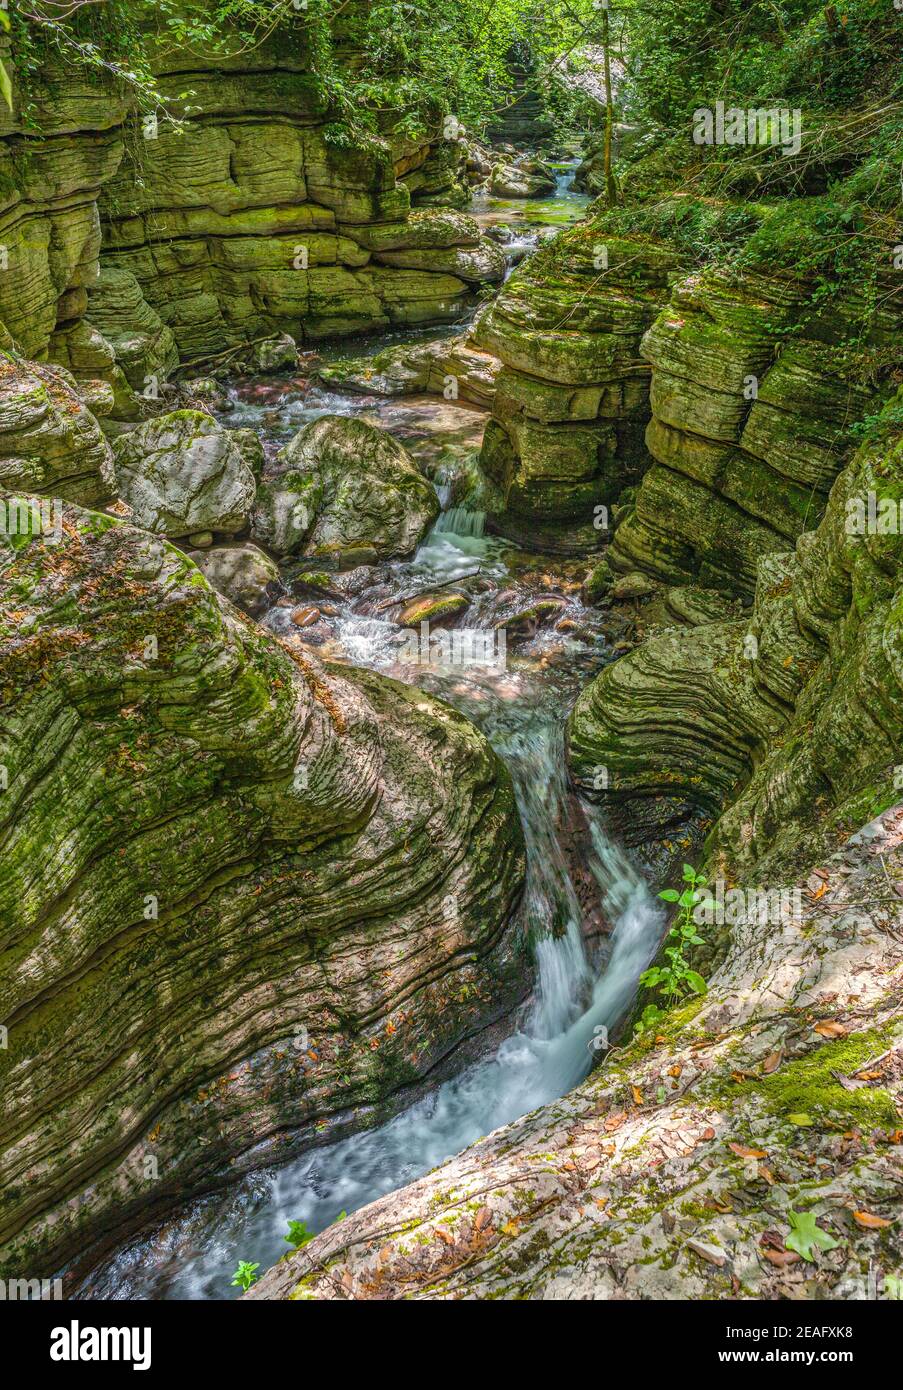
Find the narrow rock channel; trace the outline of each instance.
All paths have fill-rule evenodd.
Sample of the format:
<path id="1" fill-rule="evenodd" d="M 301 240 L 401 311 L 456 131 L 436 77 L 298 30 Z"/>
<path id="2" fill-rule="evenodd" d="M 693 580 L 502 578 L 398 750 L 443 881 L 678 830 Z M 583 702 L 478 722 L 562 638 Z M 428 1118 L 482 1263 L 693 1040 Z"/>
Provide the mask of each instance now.
<path id="1" fill-rule="evenodd" d="M 80 1287 L 81 1296 L 123 1298 L 223 1298 L 237 1295 L 229 1277 L 239 1256 L 267 1266 L 283 1255 L 289 1220 L 299 1220 L 312 1232 L 419 1176 L 492 1130 L 564 1094 L 580 1081 L 604 1052 L 662 935 L 664 916 L 640 873 L 606 834 L 598 818 L 575 804 L 566 782 L 563 724 L 583 683 L 609 659 L 599 612 L 583 603 L 578 565 L 554 564 L 483 533 L 483 513 L 451 498 L 465 487 L 487 416 L 481 408 L 421 395 L 393 399 L 338 388 L 317 376 L 296 386 L 277 379 L 245 378 L 231 387 L 224 424 L 256 429 L 270 453 L 304 424 L 325 416 L 360 418 L 385 427 L 434 464 L 443 511 L 413 559 L 386 564 L 354 593 L 317 609 L 316 634 L 322 657 L 383 672 L 447 700 L 481 728 L 512 774 L 529 855 L 524 924 L 536 973 L 533 993 L 501 1040 L 462 1072 L 431 1088 L 384 1125 L 313 1150 L 286 1166 L 256 1172 L 225 1192 L 203 1198 L 110 1258 Z M 514 643 L 471 666 L 446 659 L 434 648 L 405 660 L 406 630 L 395 620 L 417 594 L 451 590 L 464 599 L 453 632 L 513 631 Z M 473 211 L 485 224 L 516 227 L 505 247 L 529 254 L 543 229 L 565 225 L 579 215 L 587 199 L 571 191 L 573 168 L 562 170 L 555 195 L 529 203 L 475 197 Z M 277 635 L 290 638 L 299 601 L 275 603 L 260 621 Z M 364 341 L 369 356 L 435 336 L 434 332 Z M 340 377 L 354 345 L 321 354 L 331 375 Z M 536 624 L 537 605 L 546 602 L 551 621 Z M 577 833 L 583 853 L 574 854 Z"/>

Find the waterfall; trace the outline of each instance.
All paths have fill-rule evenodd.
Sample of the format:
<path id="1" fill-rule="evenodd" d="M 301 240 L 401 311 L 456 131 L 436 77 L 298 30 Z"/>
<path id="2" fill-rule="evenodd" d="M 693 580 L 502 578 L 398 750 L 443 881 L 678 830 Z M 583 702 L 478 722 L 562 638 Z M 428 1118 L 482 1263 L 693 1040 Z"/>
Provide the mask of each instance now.
<path id="1" fill-rule="evenodd" d="M 484 532 L 485 518 L 485 512 L 469 509 L 463 506 L 455 506 L 441 513 L 435 524 L 434 530 L 438 532 L 453 533 L 465 536 L 482 537 Z"/>

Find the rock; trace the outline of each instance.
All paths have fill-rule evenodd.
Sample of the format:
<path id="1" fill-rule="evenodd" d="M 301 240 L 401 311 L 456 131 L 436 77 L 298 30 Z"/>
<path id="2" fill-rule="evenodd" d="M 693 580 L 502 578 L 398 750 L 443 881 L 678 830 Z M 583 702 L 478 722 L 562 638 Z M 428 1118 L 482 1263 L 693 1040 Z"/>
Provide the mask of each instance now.
<path id="1" fill-rule="evenodd" d="M 313 606 L 304 606 L 293 609 L 291 616 L 291 620 L 294 625 L 300 628 L 306 628 L 312 626 L 320 620 L 320 610 Z"/>
<path id="2" fill-rule="evenodd" d="M 498 164 L 493 168 L 490 181 L 490 190 L 493 196 L 501 198 L 531 198 L 544 196 L 555 191 L 556 181 L 554 174 L 537 160 L 523 164 Z"/>
<path id="3" fill-rule="evenodd" d="M 755 603 L 749 615 L 733 616 L 724 601 L 712 620 L 661 631 L 609 666 L 580 694 L 568 725 L 571 774 L 588 797 L 605 803 L 613 823 L 633 843 L 648 845 L 697 813 L 713 821 L 707 840 L 710 852 L 724 857 L 733 876 L 767 865 L 772 854 L 791 864 L 799 841 L 813 854 L 831 834 L 832 821 L 898 797 L 892 775 L 903 740 L 903 673 L 895 656 L 895 614 L 903 578 L 903 543 L 898 533 L 865 538 L 847 526 L 857 498 L 897 494 L 903 486 L 903 438 L 894 401 L 884 411 L 885 429 L 862 447 L 834 485 L 826 514 L 816 531 L 803 533 L 793 551 L 759 557 Z M 608 788 L 594 787 L 595 768 L 609 769 Z"/>
<path id="4" fill-rule="evenodd" d="M 277 457 L 285 475 L 307 480 L 311 526 L 305 537 L 304 555 L 315 560 L 327 559 L 346 568 L 412 553 L 438 516 L 440 507 L 434 489 L 419 473 L 406 450 L 386 432 L 362 420 L 326 415 L 303 427 Z"/>
<path id="5" fill-rule="evenodd" d="M 210 377 L 187 378 L 182 384 L 183 390 L 190 403 L 199 402 L 218 411 L 223 410 L 229 403 L 225 390 L 222 384 L 214 378 Z"/>
<path id="6" fill-rule="evenodd" d="M 202 572 L 211 587 L 228 598 L 251 617 L 260 618 L 271 605 L 280 585 L 279 569 L 275 562 L 257 547 L 247 542 L 190 552 L 190 557 Z"/>
<path id="7" fill-rule="evenodd" d="M 298 353 L 296 341 L 288 334 L 278 334 L 255 345 L 253 353 L 254 364 L 261 372 L 292 371 L 298 366 Z"/>
<path id="8" fill-rule="evenodd" d="M 178 352 L 171 330 L 146 300 L 139 282 L 129 269 L 105 265 L 90 288 L 86 312 L 91 321 L 113 348 L 116 360 L 131 387 L 139 393 L 145 391 L 153 379 L 159 388 L 178 364 Z"/>
<path id="9" fill-rule="evenodd" d="M 192 562 L 159 535 L 67 506 L 60 543 L 0 549 L 0 760 L 10 776 L 0 803 L 0 925 L 8 948 L 0 967 L 10 1035 L 0 1054 L 2 1278 L 49 1275 L 95 1246 L 116 1244 L 153 1219 L 252 1170 L 292 1159 L 312 1146 L 383 1118 L 467 1040 L 513 1011 L 528 987 L 515 913 L 523 888 L 524 851 L 510 779 L 482 734 L 441 700 L 370 673 L 320 664 L 308 649 L 283 646 L 216 595 Z"/>
<path id="10" fill-rule="evenodd" d="M 323 487 L 319 475 L 288 468 L 271 481 L 260 484 L 257 490 L 251 521 L 251 532 L 254 539 L 280 557 L 288 557 L 301 551 L 323 501 Z"/>
<path id="11" fill-rule="evenodd" d="M 593 568 L 584 581 L 582 588 L 582 596 L 585 603 L 592 605 L 599 603 L 608 596 L 613 580 L 612 572 L 607 560 L 603 559 Z"/>
<path id="12" fill-rule="evenodd" d="M 17 362 L 0 352 L 0 488 L 34 493 L 92 504 L 99 504 L 111 498 L 114 488 L 112 453 L 95 416 L 85 405 L 76 382 L 66 370 L 42 364 Z"/>
<path id="13" fill-rule="evenodd" d="M 405 604 L 397 618 L 399 626 L 417 629 L 422 621 L 438 626 L 449 624 L 468 608 L 470 601 L 465 594 L 447 593 L 421 595 Z"/>
<path id="14" fill-rule="evenodd" d="M 609 269 L 603 276 L 595 263 L 594 242 L 583 232 L 566 230 L 516 270 L 470 332 L 473 346 L 500 359 L 491 419 L 485 430 L 479 465 L 494 490 L 489 519 L 491 527 L 516 542 L 567 554 L 587 553 L 607 538 L 600 508 L 611 509 L 624 488 L 637 480 L 648 462 L 642 439 L 648 411 L 648 371 L 639 362 L 639 345 L 667 291 L 680 259 L 671 249 L 621 236 L 604 236 Z"/>
<path id="15" fill-rule="evenodd" d="M 189 546 L 200 549 L 205 549 L 213 545 L 213 534 L 209 531 L 202 531 L 193 534 L 188 537 L 187 542 Z"/>
<path id="16" fill-rule="evenodd" d="M 370 357 L 321 366 L 317 374 L 329 384 L 387 396 L 427 393 L 443 395 L 446 399 L 461 399 L 483 406 L 491 405 L 495 392 L 495 384 L 501 365 L 495 357 L 472 348 L 463 337 L 424 343 L 399 344 Z"/>
<path id="17" fill-rule="evenodd" d="M 648 598 L 657 592 L 659 585 L 647 576 L 639 572 L 633 572 L 616 579 L 610 591 L 610 597 L 612 601 L 617 602 L 639 600 Z"/>
<path id="18" fill-rule="evenodd" d="M 255 479 L 232 435 L 208 415 L 194 410 L 181 410 L 149 420 L 114 443 L 114 460 L 119 494 L 132 509 L 136 524 L 176 538 L 204 530 L 233 534 L 246 527 L 255 497 Z"/>

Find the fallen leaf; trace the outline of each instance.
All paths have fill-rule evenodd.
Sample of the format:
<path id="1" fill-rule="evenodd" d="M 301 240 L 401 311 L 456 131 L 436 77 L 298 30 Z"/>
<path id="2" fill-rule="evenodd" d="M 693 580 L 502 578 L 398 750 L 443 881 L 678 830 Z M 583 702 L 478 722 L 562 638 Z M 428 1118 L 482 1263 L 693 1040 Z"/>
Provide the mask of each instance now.
<path id="1" fill-rule="evenodd" d="M 482 1230 L 491 1223 L 492 1217 L 491 1208 L 484 1206 L 477 1211 L 474 1221 L 475 1229 L 479 1231 Z"/>
<path id="2" fill-rule="evenodd" d="M 800 1257 L 797 1253 L 790 1251 L 784 1251 L 766 1250 L 762 1252 L 764 1257 L 777 1267 L 782 1268 L 799 1262 Z"/>
<path id="3" fill-rule="evenodd" d="M 734 1153 L 741 1157 L 758 1159 L 766 1156 L 765 1151 L 754 1149 L 738 1143 L 731 1142 L 726 1146 Z"/>
<path id="4" fill-rule="evenodd" d="M 643 1093 L 640 1088 L 634 1084 L 631 1084 L 631 1091 L 634 1102 L 638 1107 L 644 1103 Z"/>
<path id="5" fill-rule="evenodd" d="M 785 1239 L 785 1244 L 789 1250 L 794 1250 L 808 1262 L 814 1262 L 814 1249 L 829 1251 L 836 1248 L 839 1243 L 826 1231 L 818 1226 L 815 1214 L 811 1212 L 799 1213 L 790 1208 L 787 1214 L 792 1228 L 790 1233 Z"/>
<path id="6" fill-rule="evenodd" d="M 763 1062 L 761 1066 L 761 1074 L 768 1075 L 776 1071 L 779 1067 L 783 1058 L 783 1054 L 781 1050 L 777 1050 L 768 1055 Z"/>
<path id="7" fill-rule="evenodd" d="M 626 1117 L 624 1112 L 615 1112 L 607 1117 L 604 1122 L 604 1127 L 607 1132 L 613 1132 L 622 1126 Z"/>
<path id="8" fill-rule="evenodd" d="M 503 1234 L 511 1236 L 516 1236 L 519 1230 L 518 1223 L 514 1220 L 509 1220 L 502 1225 L 501 1230 Z"/>
<path id="9" fill-rule="evenodd" d="M 894 1223 L 890 1220 L 865 1211 L 853 1211 L 852 1214 L 854 1219 L 858 1225 L 866 1229 L 870 1229 L 874 1230 L 887 1228 Z"/>
<path id="10" fill-rule="evenodd" d="M 454 1236 L 448 1231 L 440 1226 L 435 1227 L 435 1234 L 448 1245 L 451 1246 L 455 1244 Z"/>
<path id="11" fill-rule="evenodd" d="M 715 1138 L 716 1134 L 715 1129 L 710 1126 L 703 1131 L 700 1137 L 704 1141 L 709 1141 Z"/>
<path id="12" fill-rule="evenodd" d="M 794 1113 L 787 1116 L 787 1121 L 798 1127 L 810 1127 L 813 1123 L 811 1117 L 806 1113 Z"/>
<path id="13" fill-rule="evenodd" d="M 822 1020 L 814 1025 L 814 1030 L 822 1036 L 828 1038 L 839 1038 L 846 1037 L 849 1031 L 847 1027 L 838 1021 L 828 1020 Z"/>

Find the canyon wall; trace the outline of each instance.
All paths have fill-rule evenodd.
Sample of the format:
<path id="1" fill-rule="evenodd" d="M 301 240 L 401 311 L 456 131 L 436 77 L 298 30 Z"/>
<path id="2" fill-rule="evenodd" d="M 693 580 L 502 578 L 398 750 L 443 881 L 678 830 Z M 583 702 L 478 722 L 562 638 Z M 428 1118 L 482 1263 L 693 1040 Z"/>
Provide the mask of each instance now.
<path id="1" fill-rule="evenodd" d="M 159 110 L 139 114 L 132 89 L 100 68 L 61 62 L 52 52 L 25 90 L 14 84 L 14 111 L 0 113 L 0 318 L 4 345 L 32 358 L 60 363 L 81 380 L 103 377 L 116 387 L 117 413 L 129 419 L 130 388 L 143 390 L 147 376 L 165 377 L 179 361 L 209 355 L 275 331 L 289 331 L 299 342 L 402 325 L 445 322 L 460 316 L 476 286 L 502 279 L 503 257 L 470 220 L 433 205 L 460 203 L 463 145 L 436 132 L 418 138 L 373 136 L 364 149 L 344 143 L 315 77 L 304 22 L 299 17 L 244 58 L 188 56 L 146 36 L 159 94 Z"/>
<path id="2" fill-rule="evenodd" d="M 510 1010 L 530 978 L 522 938 L 512 929 L 524 868 L 521 832 L 508 775 L 481 735 L 454 710 L 416 690 L 283 648 L 213 593 L 189 559 L 160 539 L 109 517 L 66 507 L 60 538 L 15 536 L 0 552 L 0 692 L 6 713 L 0 747 L 5 789 L 0 799 L 3 1051 L 1 1268 L 8 1274 L 47 1275 L 97 1241 L 113 1240 L 197 1192 L 383 1116 L 465 1039 Z"/>

